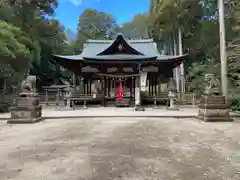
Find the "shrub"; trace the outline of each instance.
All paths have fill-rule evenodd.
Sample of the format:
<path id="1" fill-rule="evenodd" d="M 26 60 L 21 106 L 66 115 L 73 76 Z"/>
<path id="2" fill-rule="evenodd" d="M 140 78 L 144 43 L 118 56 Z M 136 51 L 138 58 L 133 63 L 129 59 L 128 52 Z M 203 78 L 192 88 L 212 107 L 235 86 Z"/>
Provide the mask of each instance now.
<path id="1" fill-rule="evenodd" d="M 8 112 L 10 105 L 9 103 L 5 102 L 1 103 L 0 104 L 0 113 L 3 113 Z"/>
<path id="2" fill-rule="evenodd" d="M 234 111 L 240 111 L 240 97 L 239 96 L 237 97 L 232 97 L 230 100 L 231 105 L 231 109 Z"/>

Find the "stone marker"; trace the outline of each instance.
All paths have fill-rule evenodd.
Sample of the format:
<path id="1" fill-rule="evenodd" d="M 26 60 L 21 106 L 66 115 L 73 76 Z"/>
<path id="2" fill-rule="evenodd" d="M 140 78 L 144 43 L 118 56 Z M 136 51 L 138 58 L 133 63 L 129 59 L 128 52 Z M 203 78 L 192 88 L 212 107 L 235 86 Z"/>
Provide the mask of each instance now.
<path id="1" fill-rule="evenodd" d="M 40 104 L 40 100 L 38 95 L 35 91 L 35 87 L 33 87 L 34 85 L 29 81 L 28 83 L 27 80 L 23 83 L 22 84 L 22 90 L 23 92 L 19 94 L 19 95 L 16 99 L 16 105 L 10 108 L 11 116 L 11 118 L 6 122 L 9 123 L 36 123 L 44 119 L 42 116 L 42 108 Z"/>
<path id="2" fill-rule="evenodd" d="M 229 112 L 230 110 L 229 106 L 230 105 L 225 102 L 225 98 L 222 94 L 220 88 L 220 81 L 216 78 L 214 74 L 206 74 L 205 77 L 206 86 L 205 84 L 205 90 L 201 98 L 200 103 L 198 106 L 198 112 L 197 119 L 200 119 L 206 122 L 226 121 L 233 121 L 230 116 Z"/>

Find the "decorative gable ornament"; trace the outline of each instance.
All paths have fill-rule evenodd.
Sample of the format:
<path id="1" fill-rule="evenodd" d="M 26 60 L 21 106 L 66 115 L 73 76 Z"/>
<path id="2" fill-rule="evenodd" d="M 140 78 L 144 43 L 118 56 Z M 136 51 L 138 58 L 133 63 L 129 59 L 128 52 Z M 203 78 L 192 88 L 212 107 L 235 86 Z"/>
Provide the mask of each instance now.
<path id="1" fill-rule="evenodd" d="M 124 47 L 120 44 L 119 43 L 118 50 L 120 52 L 122 52 L 123 48 Z"/>

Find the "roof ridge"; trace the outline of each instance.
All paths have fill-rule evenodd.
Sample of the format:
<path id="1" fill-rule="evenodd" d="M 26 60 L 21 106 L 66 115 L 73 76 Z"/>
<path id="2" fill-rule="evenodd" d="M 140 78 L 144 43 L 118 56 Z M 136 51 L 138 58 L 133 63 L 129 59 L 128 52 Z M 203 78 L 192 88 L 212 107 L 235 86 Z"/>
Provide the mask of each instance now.
<path id="1" fill-rule="evenodd" d="M 152 38 L 150 39 L 146 39 L 132 40 L 126 40 L 126 42 L 131 43 L 155 43 L 153 39 Z M 100 43 L 107 44 L 112 43 L 116 40 L 94 40 L 90 39 L 85 42 L 86 43 Z"/>
<path id="2" fill-rule="evenodd" d="M 148 39 L 138 39 L 140 40 L 136 39 L 132 40 L 127 40 L 127 42 L 132 43 L 153 43 L 154 42 L 152 38 Z"/>
<path id="3" fill-rule="evenodd" d="M 110 43 L 115 41 L 113 40 L 99 40 L 89 39 L 84 43 Z"/>

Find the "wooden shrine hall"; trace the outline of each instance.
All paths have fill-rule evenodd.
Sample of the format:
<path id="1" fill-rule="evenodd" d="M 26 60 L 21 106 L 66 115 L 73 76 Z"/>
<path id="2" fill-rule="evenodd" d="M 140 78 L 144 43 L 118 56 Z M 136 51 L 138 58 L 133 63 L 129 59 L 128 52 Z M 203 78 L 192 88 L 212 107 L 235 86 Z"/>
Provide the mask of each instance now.
<path id="1" fill-rule="evenodd" d="M 85 43 L 81 54 L 77 55 L 68 56 L 54 55 L 54 59 L 63 67 L 73 72 L 74 76 L 72 84 L 75 87 L 80 86 L 81 91 L 80 95 L 84 96 L 85 95 L 92 97 L 93 92 L 92 84 L 97 81 L 100 82 L 102 88 L 101 95 L 96 96 L 94 101 L 100 101 L 104 106 L 117 99 L 121 96 L 128 100 L 133 104 L 137 104 L 134 102 L 139 100 L 141 88 L 140 87 L 140 74 L 144 71 L 146 75 L 144 97 L 146 98 L 141 100 L 142 101 L 146 100 L 152 102 L 154 98 L 158 97 L 167 98 L 166 89 L 166 85 L 170 77 L 173 77 L 173 69 L 181 64 L 186 59 L 187 55 L 177 56 L 172 56 L 160 55 L 156 44 L 153 39 L 137 40 L 126 40 L 122 35 L 118 35 L 115 40 L 87 40 Z"/>

